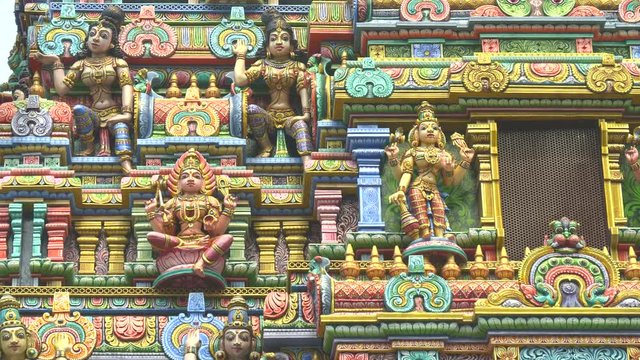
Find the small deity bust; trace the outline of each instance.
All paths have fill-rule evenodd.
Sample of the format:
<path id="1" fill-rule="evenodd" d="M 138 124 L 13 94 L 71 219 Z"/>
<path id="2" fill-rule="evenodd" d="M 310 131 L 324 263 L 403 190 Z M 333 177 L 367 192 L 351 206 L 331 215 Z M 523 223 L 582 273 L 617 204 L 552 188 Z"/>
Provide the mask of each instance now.
<path id="1" fill-rule="evenodd" d="M 194 274 L 201 278 L 206 278 L 206 269 L 220 274 L 224 266 L 224 255 L 233 241 L 233 237 L 225 233 L 236 207 L 235 196 L 225 193 L 222 203 L 214 195 L 217 189 L 221 194 L 224 189 L 216 188 L 216 178 L 211 167 L 200 153 L 192 148 L 180 157 L 166 180 L 167 187 L 172 198 L 162 203 L 162 195 L 147 201 L 145 209 L 153 231 L 147 234 L 148 241 L 161 253 L 156 263 L 161 274 L 169 271 L 184 272 L 186 266 L 190 266 Z M 183 263 L 192 260 L 190 264 Z"/>
<path id="2" fill-rule="evenodd" d="M 18 101 L 25 100 L 29 95 L 29 89 L 25 82 L 20 81 L 14 88 L 12 92 L 12 95 L 13 101 Z"/>
<path id="3" fill-rule="evenodd" d="M 445 150 L 446 138 L 434 113 L 434 109 L 428 102 L 423 101 L 418 110 L 418 118 L 409 134 L 409 140 L 412 146 L 404 154 L 401 161 L 397 159 L 398 149 L 395 145 L 387 147 L 385 151 L 388 157 L 388 164 L 399 181 L 398 190 L 389 197 L 389 201 L 400 206 L 404 232 L 414 239 L 436 237 L 443 237 L 450 228 L 446 216 L 446 207 L 438 188 L 438 180 L 442 179 L 444 185 L 455 185 L 461 182 L 475 154 L 474 150 L 468 147 L 461 134 L 453 134 L 452 139 L 460 151 L 461 162 L 456 163 L 452 155 Z M 408 195 L 412 214 L 409 214 L 406 195 Z"/>
<path id="4" fill-rule="evenodd" d="M 35 335 L 27 330 L 26 326 L 21 322 L 20 315 L 18 311 L 20 304 L 13 296 L 6 294 L 0 298 L 0 359 L 5 360 L 17 360 L 34 359 L 38 356 L 37 343 L 37 339 Z"/>
<path id="5" fill-rule="evenodd" d="M 210 347 L 211 353 L 214 353 L 214 349 L 217 343 L 219 350 L 215 352 L 214 358 L 218 360 L 257 360 L 261 358 L 259 353 L 255 351 L 257 344 L 257 339 L 253 332 L 251 319 L 248 313 L 248 307 L 246 301 L 240 296 L 233 297 L 228 306 L 229 313 L 227 321 L 222 333 L 217 338 L 210 342 Z M 199 333 L 198 329 L 193 329 L 187 336 L 185 344 L 185 355 L 184 360 L 196 360 L 199 346 L 200 348 Z M 267 359 L 272 357 L 268 356 Z"/>

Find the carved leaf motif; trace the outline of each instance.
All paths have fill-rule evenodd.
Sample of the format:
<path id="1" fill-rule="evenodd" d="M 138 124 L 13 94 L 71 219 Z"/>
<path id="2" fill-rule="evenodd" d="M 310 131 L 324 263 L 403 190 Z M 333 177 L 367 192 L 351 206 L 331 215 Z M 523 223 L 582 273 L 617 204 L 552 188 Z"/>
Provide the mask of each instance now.
<path id="1" fill-rule="evenodd" d="M 109 250 L 107 244 L 105 231 L 101 231 L 98 240 L 98 245 L 96 249 L 96 254 L 95 271 L 96 275 L 107 275 L 108 271 L 109 257 Z"/>
<path id="2" fill-rule="evenodd" d="M 347 199 L 343 199 L 342 206 L 338 214 L 337 235 L 337 241 L 341 243 L 344 242 L 344 236 L 349 232 L 356 230 L 359 216 L 359 206 L 357 200 L 351 198 Z"/>
<path id="3" fill-rule="evenodd" d="M 285 236 L 283 231 L 281 231 L 278 237 L 277 243 L 275 251 L 275 265 L 277 273 L 282 274 L 286 273 L 287 269 L 287 265 L 289 256 L 289 250 L 286 241 Z"/>
<path id="4" fill-rule="evenodd" d="M 312 299 L 308 293 L 302 293 L 301 295 L 302 307 L 303 316 L 304 320 L 311 323 L 315 322 L 315 313 L 314 311 Z"/>
<path id="5" fill-rule="evenodd" d="M 264 318 L 271 320 L 276 319 L 284 315 L 284 314 L 287 309 L 289 300 L 289 296 L 287 292 L 270 292 L 265 299 L 264 314 Z"/>
<path id="6" fill-rule="evenodd" d="M 113 326 L 116 337 L 123 341 L 136 341 L 141 340 L 145 333 L 145 316 L 114 316 L 114 322 Z"/>

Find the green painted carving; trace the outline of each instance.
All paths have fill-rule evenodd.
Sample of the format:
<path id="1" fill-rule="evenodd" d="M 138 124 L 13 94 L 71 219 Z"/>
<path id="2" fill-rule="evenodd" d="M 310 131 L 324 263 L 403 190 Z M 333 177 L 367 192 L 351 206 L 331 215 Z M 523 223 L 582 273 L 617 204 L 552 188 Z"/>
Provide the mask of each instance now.
<path id="1" fill-rule="evenodd" d="M 401 360 L 438 360 L 440 359 L 438 351 L 428 350 L 430 351 L 403 351 L 398 351 L 398 359 Z"/>
<path id="2" fill-rule="evenodd" d="M 245 235 L 249 227 L 248 224 L 248 219 L 250 215 L 250 208 L 247 206 L 238 206 L 232 220 L 229 225 L 227 232 L 233 236 L 234 240 L 230 248 L 230 253 L 229 260 L 234 261 L 245 261 Z"/>
<path id="3" fill-rule="evenodd" d="M 443 47 L 443 55 L 445 58 L 450 57 L 456 57 L 471 56 L 477 52 L 482 52 L 481 46 L 477 45 L 449 45 L 445 44 Z"/>
<path id="4" fill-rule="evenodd" d="M 234 56 L 232 49 L 233 43 L 238 40 L 243 40 L 246 42 L 248 51 L 246 56 L 251 58 L 256 56 L 257 51 L 263 46 L 265 38 L 262 31 L 256 26 L 252 20 L 245 20 L 244 7 L 232 7 L 230 19 L 223 18 L 220 24 L 214 27 L 209 37 L 209 46 L 213 54 L 219 58 L 230 58 Z"/>
<path id="5" fill-rule="evenodd" d="M 622 191 L 624 207 L 624 214 L 628 221 L 627 225 L 630 227 L 640 227 L 640 183 L 636 181 L 633 173 L 623 155 L 621 161 L 620 161 L 624 179 L 622 183 Z"/>
<path id="6" fill-rule="evenodd" d="M 132 209 L 132 216 L 134 219 L 134 230 L 137 242 L 137 253 L 136 262 L 146 262 L 153 261 L 151 244 L 148 242 L 146 237 L 148 232 L 152 231 L 149 221 L 146 216 L 146 213 L 144 208 L 144 204 L 140 204 Z"/>
<path id="7" fill-rule="evenodd" d="M 569 53 L 576 52 L 576 46 L 575 41 L 567 40 L 548 39 L 546 40 L 523 40 L 519 39 L 515 40 L 511 39 L 505 39 L 500 42 L 500 48 L 501 52 L 510 52 L 521 53 L 525 52 L 544 53 Z"/>
<path id="8" fill-rule="evenodd" d="M 629 59 L 631 56 L 629 46 L 594 46 L 594 50 L 592 50 L 596 53 L 609 53 L 614 55 L 615 56 L 620 56 L 625 59 Z"/>
<path id="9" fill-rule="evenodd" d="M 510 16 L 517 17 L 524 17 L 530 15 L 531 11 L 531 5 L 528 0 L 497 0 L 497 4 L 500 9 L 506 14 Z"/>
<path id="10" fill-rule="evenodd" d="M 9 213 L 11 221 L 12 243 L 11 258 L 20 258 L 21 251 L 22 235 L 22 227 L 23 203 L 13 203 L 9 205 Z"/>
<path id="11" fill-rule="evenodd" d="M 362 69 L 358 68 L 347 76 L 345 87 L 347 92 L 351 97 L 358 98 L 385 98 L 390 96 L 393 92 L 393 82 L 390 75 L 375 67 L 375 62 L 370 58 L 366 58 L 362 60 Z"/>
<path id="12" fill-rule="evenodd" d="M 585 347 L 566 347 L 562 348 L 558 347 L 551 347 L 547 348 L 543 347 L 526 347 L 520 349 L 520 360 L 535 360 L 539 359 L 552 360 L 627 360 L 627 356 L 626 349 L 597 347 L 593 348 Z"/>
<path id="13" fill-rule="evenodd" d="M 424 275 L 424 257 L 420 255 L 410 255 L 408 261 L 408 272 L 401 274 L 390 279 L 385 288 L 384 299 L 387 310 L 395 312 L 425 311 L 430 312 L 444 312 L 449 310 L 452 300 L 452 293 L 446 281 L 441 277 L 432 273 Z"/>
<path id="14" fill-rule="evenodd" d="M 410 46 L 407 45 L 397 46 L 390 45 L 385 47 L 385 53 L 386 57 L 393 58 L 409 58 L 413 55 L 411 55 L 411 50 Z"/>
<path id="15" fill-rule="evenodd" d="M 567 15 L 575 6 L 576 0 L 544 0 L 542 6 L 543 11 L 545 15 L 559 17 Z"/>
<path id="16" fill-rule="evenodd" d="M 47 211 L 47 204 L 43 203 L 34 204 L 34 208 L 33 215 L 34 213 L 33 224 L 33 236 L 32 253 L 32 257 L 37 258 L 42 258 L 41 244 L 42 246 L 42 235 L 45 223 L 45 219 Z"/>

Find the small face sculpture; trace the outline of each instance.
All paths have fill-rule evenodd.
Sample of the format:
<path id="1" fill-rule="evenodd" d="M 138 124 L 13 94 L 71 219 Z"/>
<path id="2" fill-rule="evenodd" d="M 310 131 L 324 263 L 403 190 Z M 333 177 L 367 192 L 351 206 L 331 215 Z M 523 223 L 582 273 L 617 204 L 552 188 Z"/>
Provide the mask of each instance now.
<path id="1" fill-rule="evenodd" d="M 281 30 L 279 31 L 277 30 L 270 33 L 269 38 L 269 44 L 268 46 L 269 52 L 274 59 L 286 59 L 290 57 L 290 52 L 292 51 L 291 38 L 290 34 L 288 32 Z"/>
<path id="2" fill-rule="evenodd" d="M 252 349 L 252 338 L 251 334 L 248 330 L 238 329 L 229 329 L 224 334 L 222 341 L 222 347 L 226 354 L 230 360 L 246 360 L 248 359 Z"/>
<path id="3" fill-rule="evenodd" d="M 15 358 L 20 355 L 23 356 L 25 355 L 27 348 L 27 334 L 25 329 L 21 327 L 11 327 L 3 329 L 0 333 L 0 349 L 2 353 L 3 357 L 10 358 Z"/>
<path id="4" fill-rule="evenodd" d="M 202 175 L 198 170 L 194 169 L 189 169 L 182 172 L 180 176 L 179 185 L 182 192 L 189 194 L 193 194 L 198 193 L 202 189 L 203 183 L 203 179 Z"/>
<path id="5" fill-rule="evenodd" d="M 440 128 L 437 123 L 430 121 L 426 121 L 419 124 L 417 130 L 417 137 L 420 144 L 424 146 L 437 144 L 437 143 L 441 136 Z"/>
<path id="6" fill-rule="evenodd" d="M 88 35 L 86 45 L 91 52 L 92 56 L 103 56 L 107 54 L 109 50 L 113 47 L 112 42 L 112 30 L 108 28 L 98 25 L 91 28 L 91 29 Z"/>
<path id="7" fill-rule="evenodd" d="M 13 100 L 16 101 L 24 100 L 25 99 L 25 95 L 23 91 L 18 89 L 16 89 L 15 91 L 14 89 L 12 96 L 13 96 Z"/>

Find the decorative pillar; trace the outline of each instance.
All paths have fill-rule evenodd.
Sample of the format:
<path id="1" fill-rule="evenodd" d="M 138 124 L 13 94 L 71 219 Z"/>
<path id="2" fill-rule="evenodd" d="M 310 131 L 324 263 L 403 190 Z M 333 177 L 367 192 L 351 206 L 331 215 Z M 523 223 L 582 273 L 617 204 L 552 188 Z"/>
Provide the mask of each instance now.
<path id="1" fill-rule="evenodd" d="M 32 254 L 32 258 L 42 258 L 42 237 L 43 231 L 45 227 L 45 219 L 47 211 L 47 203 L 35 203 L 33 209 L 33 231 Z"/>
<path id="2" fill-rule="evenodd" d="M 78 273 L 82 275 L 91 275 L 95 274 L 95 252 L 98 241 L 98 236 L 102 226 L 102 221 L 86 220 L 80 220 L 75 223 L 75 228 L 79 235 L 77 239 L 80 248 L 79 265 Z"/>
<path id="3" fill-rule="evenodd" d="M 8 238 L 10 225 L 9 212 L 9 205 L 0 205 L 0 260 L 5 260 L 8 256 L 7 249 L 8 251 L 8 244 L 9 240 Z"/>
<path id="4" fill-rule="evenodd" d="M 152 251 L 151 245 L 147 240 L 147 234 L 152 230 L 144 208 L 144 201 L 136 201 L 132 211 L 132 215 L 134 223 L 133 229 L 137 243 L 137 251 L 136 262 L 153 262 Z"/>
<path id="5" fill-rule="evenodd" d="M 275 263 L 275 249 L 277 242 L 277 237 L 280 230 L 280 223 L 276 221 L 269 222 L 254 222 L 253 226 L 258 236 L 256 240 L 259 250 L 260 257 L 259 268 L 259 274 L 276 274 Z"/>
<path id="6" fill-rule="evenodd" d="M 9 214 L 11 221 L 12 242 L 12 246 L 10 258 L 14 258 L 19 259 L 21 255 L 22 233 L 22 227 L 23 203 L 13 203 L 9 205 Z"/>
<path id="7" fill-rule="evenodd" d="M 478 175 L 480 196 L 480 216 L 481 226 L 487 228 L 495 228 L 497 237 L 496 250 L 497 254 L 503 246 L 504 238 L 504 231 L 501 206 L 498 161 L 497 132 L 497 125 L 495 121 L 491 120 L 486 122 L 480 122 L 473 124 L 468 124 L 466 133 L 471 145 L 476 152 L 476 157 L 479 164 L 479 171 Z"/>
<path id="8" fill-rule="evenodd" d="M 317 218 L 320 222 L 321 226 L 321 239 L 323 244 L 330 243 L 337 243 L 337 216 L 340 209 L 342 198 L 342 190 L 315 190 L 315 203 Z"/>
<path id="9" fill-rule="evenodd" d="M 289 261 L 305 261 L 304 254 L 304 248 L 308 239 L 307 234 L 309 229 L 309 225 L 308 221 L 287 221 L 282 224 L 287 245 L 289 249 Z"/>
<path id="10" fill-rule="evenodd" d="M 622 183 L 623 179 L 622 172 L 620 168 L 620 155 L 624 150 L 627 137 L 629 133 L 629 125 L 625 123 L 608 122 L 602 119 L 599 122 L 601 133 L 601 148 L 605 196 L 605 207 L 607 214 L 607 222 L 611 235 L 611 244 L 610 242 L 611 255 L 614 260 L 618 260 L 618 249 L 619 227 L 626 225 L 627 220 L 624 214 L 624 205 L 622 195 Z"/>
<path id="11" fill-rule="evenodd" d="M 45 228 L 48 240 L 47 249 L 47 257 L 52 261 L 63 261 L 64 241 L 69 236 L 69 227 L 71 220 L 70 207 L 67 205 L 63 206 L 48 206 Z"/>
<path id="12" fill-rule="evenodd" d="M 129 239 L 127 236 L 130 230 L 130 222 L 125 220 L 111 220 L 104 222 L 104 228 L 109 249 L 109 260 L 108 275 L 117 275 L 124 274 L 124 251 Z"/>
<path id="13" fill-rule="evenodd" d="M 358 168 L 359 172 L 357 181 L 359 198 L 360 218 L 358 225 L 358 231 L 367 232 L 384 232 L 385 224 L 382 220 L 381 187 L 382 183 L 380 171 L 381 160 L 384 154 L 383 148 L 389 141 L 389 137 L 390 133 L 388 128 L 379 128 L 375 125 L 360 125 L 356 128 L 349 128 L 347 132 L 347 151 L 352 152 L 354 157 L 358 164 Z"/>
<path id="14" fill-rule="evenodd" d="M 229 225 L 227 232 L 232 235 L 234 239 L 229 252 L 229 261 L 246 261 L 245 252 L 245 237 L 249 227 L 248 223 L 251 210 L 246 201 L 241 202 L 239 201 L 232 220 Z"/>

